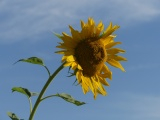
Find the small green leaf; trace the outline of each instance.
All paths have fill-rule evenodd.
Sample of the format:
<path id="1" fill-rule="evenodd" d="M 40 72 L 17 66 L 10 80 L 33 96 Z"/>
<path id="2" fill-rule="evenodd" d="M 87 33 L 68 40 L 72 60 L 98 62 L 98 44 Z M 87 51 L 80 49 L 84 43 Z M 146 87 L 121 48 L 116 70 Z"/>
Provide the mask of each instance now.
<path id="1" fill-rule="evenodd" d="M 42 59 L 35 57 L 31 57 L 26 59 L 21 59 L 14 63 L 15 64 L 18 62 L 26 62 L 34 64 L 36 64 L 40 65 L 45 66 Z"/>
<path id="2" fill-rule="evenodd" d="M 20 120 L 16 115 L 16 114 L 11 112 L 7 112 L 7 115 L 13 120 Z"/>
<path id="3" fill-rule="evenodd" d="M 31 96 L 38 96 L 39 94 L 40 93 L 32 92 L 31 91 Z"/>
<path id="4" fill-rule="evenodd" d="M 32 94 L 28 89 L 20 87 L 13 87 L 12 90 L 12 92 L 16 92 L 14 91 L 21 93 L 25 95 L 29 98 L 33 95 Z"/>
<path id="5" fill-rule="evenodd" d="M 54 95 L 63 99 L 68 102 L 72 103 L 78 106 L 85 104 L 87 104 L 85 102 L 81 102 L 77 100 L 74 99 L 71 95 L 63 93 L 59 94 Z"/>

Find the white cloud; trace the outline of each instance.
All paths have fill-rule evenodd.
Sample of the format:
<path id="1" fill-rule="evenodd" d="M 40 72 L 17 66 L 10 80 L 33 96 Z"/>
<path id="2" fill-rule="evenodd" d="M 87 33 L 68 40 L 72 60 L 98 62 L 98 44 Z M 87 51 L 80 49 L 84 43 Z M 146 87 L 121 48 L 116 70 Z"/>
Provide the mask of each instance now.
<path id="1" fill-rule="evenodd" d="M 114 0 L 113 3 L 113 5 L 115 9 L 114 13 L 115 13 L 117 17 L 122 18 L 122 20 L 133 22 L 135 20 L 140 21 L 138 20 L 143 21 L 154 19 L 153 18 L 153 17 L 158 16 L 160 15 L 160 8 L 159 10 L 160 1 L 156 0 Z"/>
<path id="2" fill-rule="evenodd" d="M 1 25 L 0 32 L 0 43 L 9 43 L 30 38 L 30 37 L 34 39 L 35 36 L 43 35 L 45 32 L 49 32 L 51 30 L 57 30 L 63 27 L 67 27 L 68 24 L 76 25 L 79 24 L 79 19 L 84 19 L 86 20 L 89 16 L 93 17 L 97 20 L 112 20 L 118 23 L 118 24 L 131 23 L 135 21 L 147 21 L 152 19 L 160 14 L 159 4 L 160 5 L 159 0 L 116 0 L 111 1 L 109 0 L 72 0 L 44 0 L 46 1 L 40 0 L 27 1 L 19 0 L 13 0 L 15 1 L 7 0 L 2 0 L 0 3 L 0 27 Z"/>

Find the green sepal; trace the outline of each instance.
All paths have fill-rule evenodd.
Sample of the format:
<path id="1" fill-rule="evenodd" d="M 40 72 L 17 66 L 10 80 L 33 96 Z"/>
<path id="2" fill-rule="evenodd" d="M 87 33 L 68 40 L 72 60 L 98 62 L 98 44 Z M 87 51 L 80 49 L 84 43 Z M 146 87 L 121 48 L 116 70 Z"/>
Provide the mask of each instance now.
<path id="1" fill-rule="evenodd" d="M 70 75 L 66 77 L 69 77 L 76 76 L 76 74 L 78 70 L 77 68 L 73 71 L 75 72 L 70 72 L 71 67 L 69 67 L 68 73 L 70 73 Z"/>

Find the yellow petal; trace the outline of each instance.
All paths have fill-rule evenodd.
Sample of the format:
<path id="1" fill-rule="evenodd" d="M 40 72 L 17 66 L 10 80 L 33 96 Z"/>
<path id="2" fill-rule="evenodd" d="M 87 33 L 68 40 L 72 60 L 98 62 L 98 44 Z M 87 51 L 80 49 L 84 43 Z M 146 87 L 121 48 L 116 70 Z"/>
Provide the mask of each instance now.
<path id="1" fill-rule="evenodd" d="M 67 34 L 64 32 L 61 33 L 63 34 L 62 39 L 63 41 L 67 41 L 72 42 L 73 41 L 72 37 Z"/>
<path id="2" fill-rule="evenodd" d="M 81 20 L 81 28 L 83 29 L 85 25 L 84 21 Z"/>
<path id="3" fill-rule="evenodd" d="M 66 60 L 68 56 L 63 56 L 62 58 L 62 62 L 66 61 Z"/>
<path id="4" fill-rule="evenodd" d="M 104 47 L 108 49 L 116 45 L 121 44 L 121 42 L 111 42 L 109 43 Z"/>
<path id="5" fill-rule="evenodd" d="M 102 94 L 103 93 L 99 90 L 97 90 L 97 93 L 101 94 L 104 96 L 108 95 L 107 94 L 106 90 L 105 93 L 106 94 Z"/>
<path id="6" fill-rule="evenodd" d="M 88 18 L 88 25 L 91 26 L 95 25 L 95 23 L 93 19 L 94 18 Z"/>
<path id="7" fill-rule="evenodd" d="M 91 18 L 89 18 L 88 21 L 88 34 L 91 38 L 94 34 L 95 30 L 95 23 L 93 19 Z"/>
<path id="8" fill-rule="evenodd" d="M 85 77 L 85 81 L 86 85 L 88 85 L 91 91 L 93 92 L 94 90 L 93 86 L 91 80 L 92 82 L 91 78 L 87 77 Z"/>
<path id="9" fill-rule="evenodd" d="M 72 64 L 72 62 L 67 62 L 63 65 L 66 67 L 73 65 Z"/>
<path id="10" fill-rule="evenodd" d="M 107 94 L 105 89 L 104 88 L 102 84 L 101 83 L 99 88 L 101 88 L 99 90 L 101 91 L 102 95 L 106 96 L 105 95 Z"/>
<path id="11" fill-rule="evenodd" d="M 107 59 L 107 63 L 108 63 L 113 66 L 118 68 L 125 72 L 125 70 L 120 63 L 120 62 L 117 61 L 113 59 L 109 59 L 108 61 Z"/>
<path id="12" fill-rule="evenodd" d="M 65 43 L 58 43 L 61 45 L 55 47 L 57 47 L 58 48 L 71 50 L 75 48 L 77 46 L 75 45 L 70 43 L 69 45 L 66 41 Z"/>
<path id="13" fill-rule="evenodd" d="M 105 29 L 105 33 L 109 32 L 112 28 L 112 22 L 110 22 L 110 23 L 106 30 Z"/>
<path id="14" fill-rule="evenodd" d="M 54 52 L 60 54 L 65 54 L 66 50 L 61 50 L 59 51 Z"/>
<path id="15" fill-rule="evenodd" d="M 81 83 L 82 80 L 81 75 L 82 77 L 82 73 L 79 69 L 76 73 L 76 77 L 78 81 L 78 83 Z"/>
<path id="16" fill-rule="evenodd" d="M 111 42 L 114 42 L 114 39 L 116 36 L 111 35 L 105 38 L 101 38 L 102 42 L 103 40 L 104 46 L 105 46 Z"/>
<path id="17" fill-rule="evenodd" d="M 127 59 L 121 56 L 115 55 L 108 55 L 108 59 L 113 59 L 117 61 L 127 61 Z"/>
<path id="18" fill-rule="evenodd" d="M 112 73 L 106 65 L 104 63 L 104 67 L 103 65 L 101 72 L 103 72 L 103 75 L 102 73 L 98 74 L 100 76 L 104 78 L 109 78 L 111 81 L 112 77 Z"/>
<path id="19" fill-rule="evenodd" d="M 86 94 L 88 91 L 88 86 L 84 83 L 82 81 L 81 85 L 82 83 L 82 89 L 84 94 Z"/>
<path id="20" fill-rule="evenodd" d="M 110 23 L 108 27 L 104 32 L 102 36 L 102 38 L 108 37 L 110 35 L 121 26 L 116 25 L 112 27 L 112 23 Z"/>
<path id="21" fill-rule="evenodd" d="M 89 29 L 87 25 L 86 24 L 84 28 L 83 26 L 83 29 L 81 31 L 81 35 L 82 39 L 84 39 L 89 38 L 90 34 L 89 35 L 89 30 L 87 29 Z"/>
<path id="22" fill-rule="evenodd" d="M 94 85 L 95 90 L 96 88 L 96 93 L 98 89 L 102 95 L 105 95 L 106 93 L 105 89 L 103 87 L 99 81 L 97 82 L 98 81 L 94 81 L 93 83 Z"/>
<path id="23" fill-rule="evenodd" d="M 105 85 L 108 86 L 109 86 L 109 84 L 104 78 L 100 78 L 100 82 Z"/>
<path id="24" fill-rule="evenodd" d="M 65 52 L 64 53 L 65 56 L 74 55 L 74 51 L 73 50 L 69 50 Z"/>
<path id="25" fill-rule="evenodd" d="M 98 94 L 96 93 L 98 93 L 97 90 L 94 94 L 94 99 L 96 99 Z"/>
<path id="26" fill-rule="evenodd" d="M 72 62 L 71 68 L 74 70 L 78 67 L 77 66 L 76 62 Z"/>
<path id="27" fill-rule="evenodd" d="M 107 49 L 107 53 L 110 54 L 111 54 L 124 53 L 125 51 L 125 50 L 117 48 L 110 48 L 112 49 Z"/>
<path id="28" fill-rule="evenodd" d="M 75 57 L 73 55 L 69 55 L 71 56 L 68 56 L 66 60 L 67 62 L 71 62 L 75 61 Z"/>
<path id="29" fill-rule="evenodd" d="M 78 64 L 77 68 L 80 70 L 83 70 L 81 66 Z"/>
<path id="30" fill-rule="evenodd" d="M 81 83 L 84 94 L 85 94 L 89 91 L 88 87 L 85 82 L 85 77 L 83 76 L 81 76 L 82 80 L 82 83 Z"/>
<path id="31" fill-rule="evenodd" d="M 96 74 L 96 78 L 100 80 L 99 81 L 103 84 L 107 86 L 109 86 L 109 83 L 104 79 L 106 78 L 101 77 L 97 75 Z"/>
<path id="32" fill-rule="evenodd" d="M 61 51 L 57 51 L 54 53 L 63 54 L 66 56 L 73 55 L 74 53 L 74 51 L 70 51 L 62 50 Z"/>
<path id="33" fill-rule="evenodd" d="M 79 31 L 75 30 L 70 26 L 69 26 L 72 36 L 73 40 L 78 41 L 82 38 L 81 37 Z"/>
<path id="34" fill-rule="evenodd" d="M 95 35 L 96 33 L 96 36 L 99 36 L 102 31 L 103 31 L 104 27 L 103 23 L 102 22 L 101 20 L 100 22 L 97 26 L 96 29 L 95 33 L 96 31 Z"/>

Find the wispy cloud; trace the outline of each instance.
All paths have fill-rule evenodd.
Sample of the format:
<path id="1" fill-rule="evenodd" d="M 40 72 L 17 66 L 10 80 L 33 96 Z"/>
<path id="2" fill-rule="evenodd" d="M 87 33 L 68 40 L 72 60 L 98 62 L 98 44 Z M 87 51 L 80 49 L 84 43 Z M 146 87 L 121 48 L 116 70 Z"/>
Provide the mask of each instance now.
<path id="1" fill-rule="evenodd" d="M 121 18 L 121 19 L 126 21 L 124 22 L 132 22 L 136 20 L 137 21 L 146 21 L 151 20 L 155 17 L 160 15 L 160 11 L 159 7 L 160 3 L 158 0 L 149 1 L 151 0 L 133 0 L 135 1 L 131 0 L 114 0 L 112 5 L 113 5 L 114 9 L 113 10 L 115 14 L 114 14 L 117 18 Z"/>
<path id="2" fill-rule="evenodd" d="M 0 2 L 0 27 L 1 25 L 0 32 L 0 43 L 10 43 L 21 40 L 27 38 L 41 35 L 48 31 L 53 30 L 57 30 L 65 26 L 65 27 L 69 24 L 80 24 L 76 20 L 82 19 L 86 19 L 90 16 L 100 20 L 112 20 L 118 23 L 122 24 L 126 23 L 130 23 L 134 21 L 144 21 L 152 19 L 160 14 L 160 10 L 159 6 L 160 4 L 159 0 L 152 0 L 154 1 L 146 0 L 112 0 L 114 1 L 106 0 L 91 0 L 93 1 L 87 0 L 59 0 L 55 1 L 51 0 L 44 0 L 46 1 L 41 0 L 27 1 L 18 0 L 12 1 L 8 0 L 4 0 Z"/>

